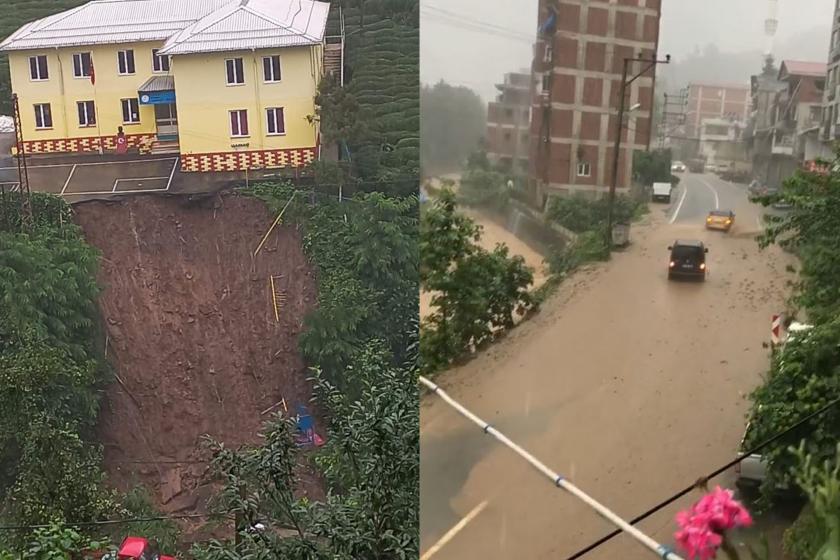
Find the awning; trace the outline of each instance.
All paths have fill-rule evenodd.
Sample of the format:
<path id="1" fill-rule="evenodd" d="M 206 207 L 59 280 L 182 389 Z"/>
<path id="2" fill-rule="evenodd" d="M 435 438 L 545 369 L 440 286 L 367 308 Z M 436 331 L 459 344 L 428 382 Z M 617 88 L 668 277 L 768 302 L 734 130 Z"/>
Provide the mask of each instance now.
<path id="1" fill-rule="evenodd" d="M 152 105 L 159 104 L 168 104 L 175 103 L 175 99 L 174 76 L 153 76 L 138 88 L 138 93 L 140 104 Z"/>

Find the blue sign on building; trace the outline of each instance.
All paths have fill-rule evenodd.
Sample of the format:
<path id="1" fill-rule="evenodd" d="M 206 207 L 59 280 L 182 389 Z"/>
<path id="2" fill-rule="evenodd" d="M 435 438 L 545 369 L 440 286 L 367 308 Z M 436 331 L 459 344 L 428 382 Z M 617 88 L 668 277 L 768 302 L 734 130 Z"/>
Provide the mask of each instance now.
<path id="1" fill-rule="evenodd" d="M 147 92 L 143 92 L 139 93 L 139 103 L 143 105 L 169 104 L 175 103 L 176 98 L 174 89 L 169 91 Z"/>

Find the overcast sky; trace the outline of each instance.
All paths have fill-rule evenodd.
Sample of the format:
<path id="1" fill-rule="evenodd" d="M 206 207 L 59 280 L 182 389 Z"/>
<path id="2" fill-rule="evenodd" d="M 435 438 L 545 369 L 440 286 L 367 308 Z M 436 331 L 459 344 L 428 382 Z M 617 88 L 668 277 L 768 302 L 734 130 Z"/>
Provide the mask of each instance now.
<path id="1" fill-rule="evenodd" d="M 421 81 L 427 85 L 442 79 L 453 84 L 469 86 L 487 99 L 495 96 L 494 84 L 501 80 L 504 73 L 530 67 L 532 43 L 536 32 L 537 0 L 421 0 Z M 676 62 L 697 48 L 714 42 L 723 52 L 765 50 L 764 22 L 767 12 L 768 0 L 662 0 L 663 8 L 661 27 L 660 53 L 671 53 Z M 790 52 L 775 52 L 777 58 L 799 58 L 813 55 L 814 51 L 827 51 L 834 0 L 779 0 L 779 26 L 776 43 Z M 795 52 L 798 37 L 814 33 L 816 29 L 826 29 L 823 49 L 810 45 L 806 52 Z"/>

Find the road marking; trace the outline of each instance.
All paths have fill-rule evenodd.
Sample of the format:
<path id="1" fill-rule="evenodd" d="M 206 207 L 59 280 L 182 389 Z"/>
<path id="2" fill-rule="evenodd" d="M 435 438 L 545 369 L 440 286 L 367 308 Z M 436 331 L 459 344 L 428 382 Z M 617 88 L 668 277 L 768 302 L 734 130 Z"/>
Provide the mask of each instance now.
<path id="1" fill-rule="evenodd" d="M 451 529 L 436 543 L 421 556 L 420 560 L 429 560 L 432 556 L 438 552 L 447 544 L 476 517 L 485 509 L 489 501 L 485 501 L 477 506 Z"/>
<path id="2" fill-rule="evenodd" d="M 671 217 L 669 221 L 670 224 L 673 224 L 677 217 L 685 199 L 687 194 L 687 187 L 683 186 L 683 193 L 679 201 L 674 213 Z"/>
<path id="3" fill-rule="evenodd" d="M 172 170 L 171 170 L 167 184 L 166 189 L 168 191 L 172 182 L 175 173 L 178 165 L 180 161 L 180 159 L 175 159 Z"/>
<path id="4" fill-rule="evenodd" d="M 166 161 L 173 161 L 177 162 L 179 158 L 173 158 L 156 158 L 120 161 L 98 162 L 91 162 L 74 164 L 72 163 L 38 165 L 27 165 L 28 169 L 39 168 L 49 168 L 68 167 L 77 165 L 82 166 L 120 165 L 138 163 L 144 163 Z M 16 165 L 11 167 L 0 167 L 0 170 L 17 170 Z"/>
<path id="5" fill-rule="evenodd" d="M 120 182 L 136 182 L 158 180 L 157 181 L 170 179 L 167 175 L 162 177 L 156 177 L 134 178 L 124 178 L 116 179 L 113 186 L 112 193 L 117 192 L 118 186 Z M 137 192 L 135 191 L 122 191 L 125 192 Z M 162 190 L 167 190 L 166 188 Z"/>
<path id="6" fill-rule="evenodd" d="M 73 165 L 73 166 L 62 189 L 60 194 L 63 195 L 65 192 L 69 184 L 76 169 L 76 165 Z"/>
<path id="7" fill-rule="evenodd" d="M 161 192 L 165 192 L 166 188 L 158 188 L 156 189 L 142 189 L 126 191 L 119 191 L 115 192 L 109 191 L 98 191 L 76 192 L 66 193 L 61 196 L 80 196 L 103 195 L 126 195 L 142 193 Z"/>
<path id="8" fill-rule="evenodd" d="M 715 200 L 715 209 L 719 211 L 720 207 L 719 196 L 717 190 L 713 187 L 707 182 L 703 179 L 700 179 L 701 183 L 702 183 L 713 193 Z"/>

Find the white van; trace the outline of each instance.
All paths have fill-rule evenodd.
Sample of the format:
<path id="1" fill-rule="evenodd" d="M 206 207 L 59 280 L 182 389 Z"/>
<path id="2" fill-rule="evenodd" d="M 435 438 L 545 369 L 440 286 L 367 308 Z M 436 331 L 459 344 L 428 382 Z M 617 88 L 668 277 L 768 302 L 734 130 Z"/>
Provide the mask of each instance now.
<path id="1" fill-rule="evenodd" d="M 657 182 L 658 183 L 653 183 L 652 196 L 653 201 L 657 202 L 658 201 L 669 203 L 671 199 L 672 186 L 671 183 Z"/>

